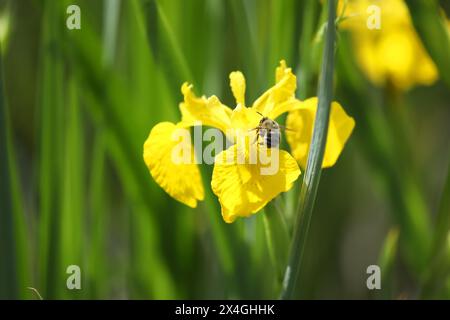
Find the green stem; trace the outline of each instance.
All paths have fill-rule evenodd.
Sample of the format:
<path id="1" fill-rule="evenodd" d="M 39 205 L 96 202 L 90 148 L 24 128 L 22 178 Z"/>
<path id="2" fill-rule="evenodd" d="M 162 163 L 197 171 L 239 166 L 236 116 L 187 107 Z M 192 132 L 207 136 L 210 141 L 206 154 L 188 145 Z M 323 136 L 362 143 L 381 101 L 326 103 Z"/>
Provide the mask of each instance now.
<path id="1" fill-rule="evenodd" d="M 374 293 L 373 297 L 381 299 L 392 299 L 394 292 L 394 274 L 396 261 L 397 257 L 399 238 L 400 229 L 394 226 L 388 233 L 381 248 L 379 257 L 378 258 L 378 264 L 382 272 L 382 277 L 381 281 L 382 285 L 382 290 L 374 290 L 380 292 L 372 292 Z"/>
<path id="2" fill-rule="evenodd" d="M 285 273 L 281 295 L 281 299 L 291 299 L 293 296 L 301 266 L 302 260 L 307 238 L 315 200 L 319 184 L 328 128 L 331 101 L 333 96 L 333 79 L 334 59 L 335 27 L 334 27 L 336 4 L 334 0 L 328 0 L 328 20 L 326 34 L 325 45 L 322 62 L 321 75 L 319 82 L 318 95 L 318 106 L 311 145 L 308 157 L 307 165 L 299 200 L 300 204 L 298 208 L 296 225 L 294 231 L 294 236 L 290 251 L 289 261 Z"/>
<path id="3" fill-rule="evenodd" d="M 275 199 L 266 208 L 263 217 L 265 233 L 270 256 L 277 276 L 277 283 L 282 283 L 284 268 L 288 260 L 288 248 L 290 239 L 288 229 L 281 211 L 276 208 Z"/>
<path id="4" fill-rule="evenodd" d="M 108 66 L 112 64 L 114 60 L 114 56 L 116 48 L 117 36 L 117 32 L 119 23 L 120 7 L 120 0 L 104 0 L 104 8 L 103 31 L 103 63 Z"/>

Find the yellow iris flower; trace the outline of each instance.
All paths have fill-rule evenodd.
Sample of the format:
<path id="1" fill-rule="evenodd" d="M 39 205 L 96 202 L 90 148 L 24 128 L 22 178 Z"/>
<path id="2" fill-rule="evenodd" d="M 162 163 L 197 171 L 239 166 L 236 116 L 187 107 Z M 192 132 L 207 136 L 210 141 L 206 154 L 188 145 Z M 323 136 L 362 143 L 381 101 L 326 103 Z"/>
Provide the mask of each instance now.
<path id="1" fill-rule="evenodd" d="M 348 0 L 344 14 L 348 18 L 341 23 L 341 27 L 350 31 L 357 61 L 362 70 L 374 85 L 381 86 L 392 84 L 396 89 L 406 90 L 416 85 L 432 85 L 438 78 L 438 70 L 424 48 L 415 30 L 407 7 L 403 0 Z M 340 0 L 338 11 L 342 13 L 344 1 Z M 377 28 L 377 19 L 379 23 Z"/>
<path id="2" fill-rule="evenodd" d="M 183 83 L 181 90 L 185 100 L 179 106 L 183 119 L 178 123 L 162 122 L 153 127 L 144 145 L 144 160 L 154 179 L 170 196 L 191 207 L 195 207 L 204 197 L 204 191 L 192 144 L 189 139 L 174 139 L 174 133 L 180 129 L 189 136 L 189 132 L 182 129 L 200 124 L 220 129 L 230 141 L 238 141 L 246 138 L 251 131 L 256 139 L 256 133 L 253 129 L 257 127 L 263 115 L 274 120 L 287 111 L 287 125 L 290 130 L 285 132 L 293 155 L 277 148 L 265 149 L 270 154 L 278 152 L 278 170 L 272 174 L 263 174 L 262 170 L 268 163 L 247 161 L 250 157 L 250 142 L 244 143 L 243 149 L 238 142 L 215 156 L 211 185 L 212 190 L 219 200 L 224 221 L 231 224 L 237 217 L 246 217 L 258 212 L 270 201 L 281 193 L 289 190 L 300 175 L 300 167 L 305 168 L 317 105 L 317 97 L 301 101 L 295 99 L 296 78 L 283 59 L 276 69 L 276 84 L 260 96 L 251 107 L 247 107 L 245 101 L 246 82 L 242 73 L 238 71 L 230 73 L 230 85 L 237 104 L 236 108 L 232 109 L 222 104 L 216 96 L 206 97 L 196 97 L 192 90 L 192 85 Z M 337 102 L 332 102 L 329 128 L 323 166 L 328 167 L 335 163 L 355 125 L 353 118 L 349 117 Z M 181 144 L 183 149 L 188 150 L 189 161 L 180 163 L 173 162 L 173 149 Z M 245 161 L 239 161 L 240 155 Z"/>

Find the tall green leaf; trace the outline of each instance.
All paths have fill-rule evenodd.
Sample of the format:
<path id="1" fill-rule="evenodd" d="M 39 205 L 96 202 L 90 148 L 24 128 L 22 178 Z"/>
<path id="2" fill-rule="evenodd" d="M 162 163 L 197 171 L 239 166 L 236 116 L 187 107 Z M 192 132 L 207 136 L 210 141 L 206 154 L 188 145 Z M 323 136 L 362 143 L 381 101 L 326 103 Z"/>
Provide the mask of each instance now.
<path id="1" fill-rule="evenodd" d="M 39 208 L 39 240 L 38 261 L 39 269 L 38 276 L 40 281 L 37 290 L 46 298 L 51 298 L 57 295 L 57 287 L 61 288 L 64 284 L 60 283 L 63 272 L 58 255 L 60 251 L 59 233 L 60 187 L 60 179 L 63 150 L 60 148 L 63 144 L 62 138 L 63 112 L 63 63 L 59 44 L 61 27 L 58 23 L 59 19 L 59 3 L 49 0 L 45 0 L 43 4 L 41 63 L 41 72 L 39 109 L 37 120 L 37 127 L 39 131 L 39 166 L 38 170 L 39 182 L 38 188 Z"/>
<path id="2" fill-rule="evenodd" d="M 26 227 L 24 213 L 21 203 L 22 199 L 19 185 L 12 134 L 11 122 L 7 105 L 4 88 L 3 63 L 2 51 L 0 47 L 0 253 L 1 257 L 0 264 L 0 299 L 16 299 L 26 297 L 26 286 L 29 285 L 30 278 L 28 266 L 29 253 L 26 239 Z"/>
<path id="3" fill-rule="evenodd" d="M 320 79 L 318 89 L 318 106 L 308 158 L 300 195 L 297 215 L 297 219 L 290 251 L 289 261 L 285 273 L 281 295 L 282 299 L 292 299 L 297 283 L 298 275 L 301 269 L 302 259 L 308 236 L 309 228 L 320 179 L 322 164 L 326 142 L 329 122 L 330 108 L 333 96 L 333 86 L 334 56 L 336 31 L 334 22 L 336 13 L 336 2 L 333 0 L 328 0 L 328 16 Z"/>

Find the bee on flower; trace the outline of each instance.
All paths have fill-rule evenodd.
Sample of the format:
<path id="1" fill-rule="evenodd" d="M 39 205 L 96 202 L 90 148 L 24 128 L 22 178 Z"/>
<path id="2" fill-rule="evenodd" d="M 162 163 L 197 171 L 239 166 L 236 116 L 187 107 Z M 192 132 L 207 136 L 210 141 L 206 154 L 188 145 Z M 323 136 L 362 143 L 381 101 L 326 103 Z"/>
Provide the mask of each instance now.
<path id="1" fill-rule="evenodd" d="M 241 217 L 247 217 L 258 212 L 270 201 L 282 193 L 290 190 L 306 165 L 306 160 L 311 140 L 314 120 L 317 107 L 317 97 L 301 101 L 295 98 L 296 78 L 291 69 L 286 66 L 286 62 L 282 60 L 275 73 L 275 84 L 260 96 L 251 106 L 247 106 L 245 98 L 246 81 L 243 74 L 238 71 L 230 72 L 230 86 L 237 105 L 233 110 L 225 105 L 215 96 L 208 97 L 203 96 L 199 97 L 194 94 L 192 85 L 184 83 L 181 89 L 184 99 L 180 104 L 181 121 L 175 124 L 170 122 L 162 122 L 153 127 L 144 145 L 143 158 L 153 178 L 171 197 L 191 207 L 196 207 L 197 202 L 204 200 L 204 189 L 193 146 L 189 139 L 174 139 L 173 135 L 178 130 L 184 130 L 199 123 L 220 130 L 227 137 L 228 147 L 215 155 L 211 184 L 212 191 L 218 197 L 224 222 L 230 223 Z M 339 103 L 333 102 L 331 108 L 330 121 L 324 158 L 323 167 L 330 167 L 336 162 L 355 125 L 354 119 L 347 115 Z M 173 149 L 181 143 L 190 161 L 175 162 L 172 157 Z M 281 133 L 284 129 L 291 153 L 280 148 Z M 277 119 L 284 113 L 288 113 L 285 127 L 278 123 Z"/>

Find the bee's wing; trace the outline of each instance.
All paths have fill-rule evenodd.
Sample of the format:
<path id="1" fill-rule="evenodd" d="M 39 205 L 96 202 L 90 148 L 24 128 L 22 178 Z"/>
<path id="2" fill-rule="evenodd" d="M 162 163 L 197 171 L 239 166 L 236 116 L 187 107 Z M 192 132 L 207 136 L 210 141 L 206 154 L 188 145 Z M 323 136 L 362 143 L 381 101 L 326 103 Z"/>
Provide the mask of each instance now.
<path id="1" fill-rule="evenodd" d="M 292 131 L 292 132 L 296 131 L 296 130 L 289 128 L 286 127 L 282 125 L 279 125 L 280 129 L 283 130 L 288 131 Z"/>

